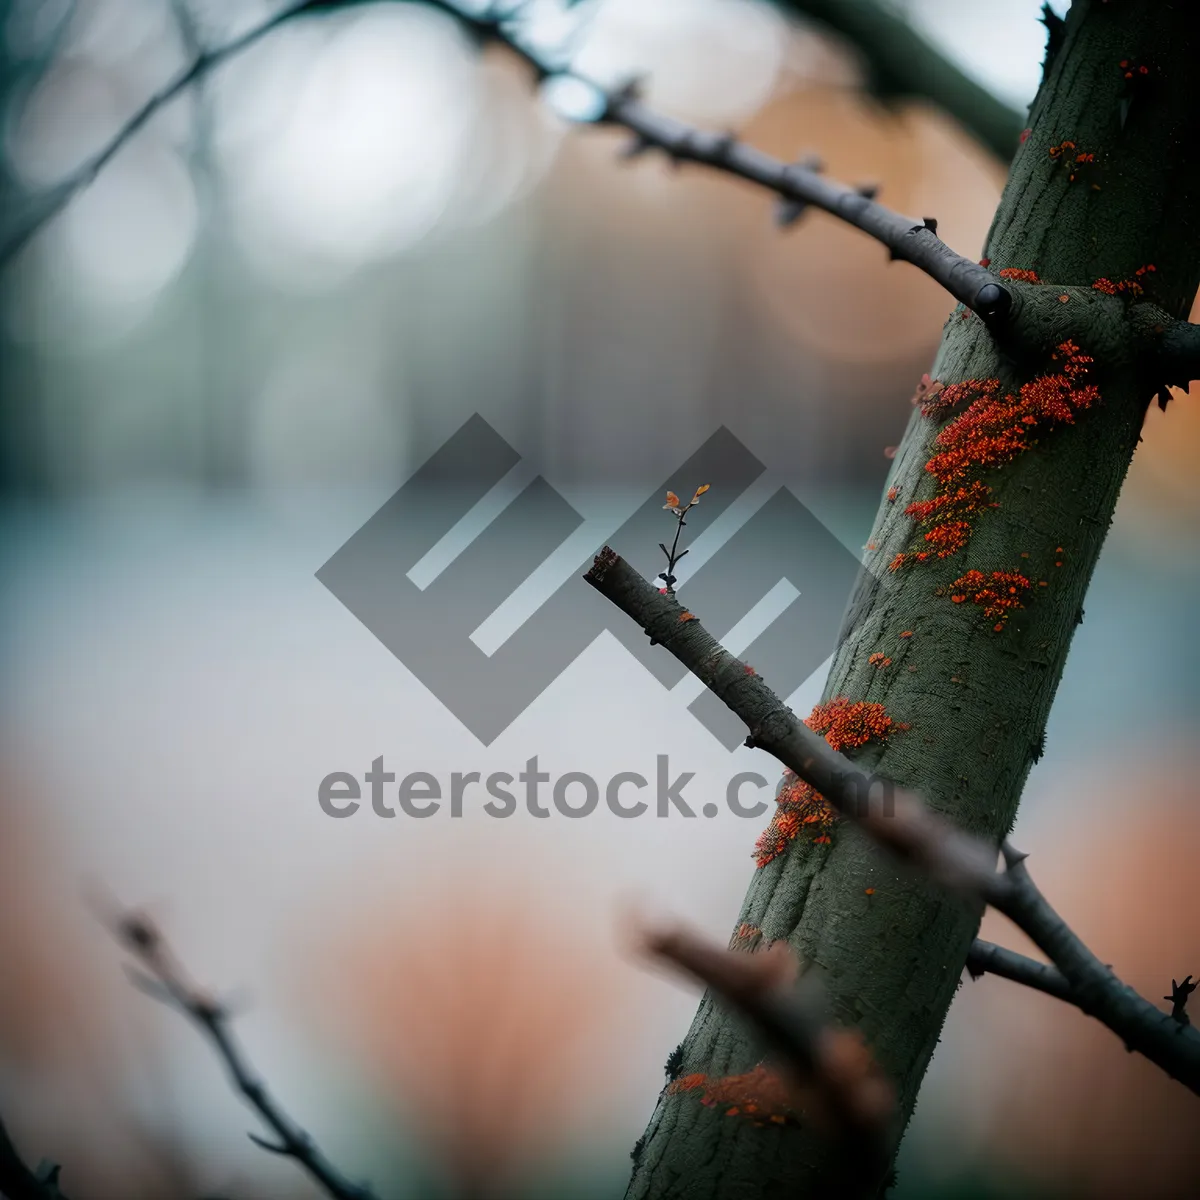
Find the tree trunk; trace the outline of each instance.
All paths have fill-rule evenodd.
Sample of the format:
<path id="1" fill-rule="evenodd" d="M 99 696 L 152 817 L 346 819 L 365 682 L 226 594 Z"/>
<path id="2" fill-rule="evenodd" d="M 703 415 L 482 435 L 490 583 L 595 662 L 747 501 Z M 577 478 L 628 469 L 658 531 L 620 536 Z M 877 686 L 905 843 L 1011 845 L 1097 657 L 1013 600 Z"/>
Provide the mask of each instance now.
<path id="1" fill-rule="evenodd" d="M 1020 304 L 1014 340 L 998 347 L 979 319 L 960 309 L 948 319 L 932 375 L 943 383 L 997 379 L 1001 396 L 1063 365 L 1050 355 L 1069 339 L 1095 360 L 1086 377 L 1100 392 L 1075 421 L 1038 427 L 1027 448 L 978 475 L 992 492 L 969 516 L 967 544 L 947 557 L 916 558 L 926 544 L 907 504 L 936 496 L 939 485 L 927 467 L 947 418 L 913 413 L 877 517 L 867 564 L 824 695 L 880 703 L 900 729 L 859 752 L 864 765 L 917 790 L 966 829 L 998 841 L 1011 828 L 1027 771 L 1040 754 L 1045 725 L 1087 587 L 1141 428 L 1150 389 L 1132 329 L 1152 308 L 1125 302 L 1137 288 L 1122 284 L 1117 298 L 1091 286 L 1097 280 L 1141 282 L 1149 299 L 1172 317 L 1184 317 L 1200 283 L 1200 99 L 1193 76 L 1199 37 L 1191 0 L 1076 0 L 1052 54 L 988 239 L 990 268 L 1034 270 L 1042 283 L 1013 283 Z M 781 938 L 825 976 L 835 1019 L 860 1028 L 900 1093 L 899 1143 L 980 920 L 980 909 L 896 869 L 852 827 L 837 824 L 826 843 L 803 833 L 754 877 L 738 921 L 762 945 Z M 806 1124 L 764 1125 L 699 1101 L 701 1090 L 667 1088 L 638 1147 L 629 1197 L 738 1199 L 875 1196 L 883 1181 L 846 1188 L 836 1145 Z M 673 1076 L 701 1073 L 714 1079 L 748 1072 L 762 1057 L 736 1021 L 706 997 L 670 1069 Z M 967 571 L 1020 573 L 1030 582 L 1019 607 L 996 612 L 961 578 Z"/>

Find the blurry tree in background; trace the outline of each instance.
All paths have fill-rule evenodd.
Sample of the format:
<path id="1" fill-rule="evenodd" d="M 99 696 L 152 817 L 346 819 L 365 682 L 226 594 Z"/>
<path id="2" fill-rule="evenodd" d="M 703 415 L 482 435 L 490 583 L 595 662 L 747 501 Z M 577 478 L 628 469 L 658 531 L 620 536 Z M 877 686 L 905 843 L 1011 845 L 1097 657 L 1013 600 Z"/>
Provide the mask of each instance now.
<path id="1" fill-rule="evenodd" d="M 549 390 L 603 352 L 607 332 L 586 318 L 564 329 L 526 322 L 510 299 L 513 271 L 529 270 L 581 303 L 600 286 L 630 292 L 626 269 L 670 239 L 673 214 L 609 270 L 597 259 L 578 294 L 557 264 L 476 257 L 470 241 L 495 204 L 531 185 L 560 132 L 523 101 L 508 66 L 472 75 L 469 48 L 497 42 L 563 114 L 633 135 L 625 153 L 696 163 L 774 191 L 783 227 L 819 208 L 864 232 L 928 275 L 930 306 L 957 301 L 898 448 L 821 706 L 797 723 L 747 666 L 719 655 L 700 623 L 606 551 L 590 579 L 698 674 L 788 768 L 728 954 L 673 935 L 650 945 L 710 987 L 691 1031 L 671 1058 L 657 1113 L 635 1151 L 631 1197 L 879 1196 L 965 964 L 1042 989 L 1095 1017 L 1193 1091 L 1200 1089 L 1200 1037 L 1186 1019 L 1192 977 L 1171 982 L 1170 1013 L 1154 1009 L 1104 968 L 1047 907 L 1012 848 L 995 875 L 995 850 L 1011 828 L 1028 768 L 1040 757 L 1051 701 L 1148 404 L 1200 375 L 1200 331 L 1186 322 L 1200 281 L 1200 246 L 1192 215 L 1200 198 L 1200 165 L 1186 153 L 1200 132 L 1200 107 L 1188 77 L 1197 37 L 1184 10 L 1115 0 L 1075 0 L 1065 20 L 1046 9 L 1048 45 L 1042 86 L 1025 123 L 958 71 L 891 9 L 866 0 L 790 0 L 785 6 L 856 46 L 871 90 L 885 103 L 913 97 L 936 103 L 994 153 L 1016 156 L 980 262 L 950 251 L 952 212 L 912 220 L 882 206 L 870 181 L 836 185 L 815 161 L 775 160 L 742 139 L 661 116 L 646 89 L 573 51 L 569 14 L 535 3 L 507 7 L 385 6 L 433 51 L 451 45 L 457 66 L 416 87 L 390 73 L 379 120 L 396 166 L 378 165 L 370 129 L 359 146 L 332 141 L 319 176 L 288 175 L 286 136 L 269 144 L 214 117 L 205 91 L 217 66 L 232 73 L 220 103 L 231 108 L 257 86 L 251 47 L 281 42 L 298 62 L 314 29 L 351 4 L 309 0 L 215 39 L 199 13 L 182 3 L 162 9 L 184 66 L 144 109 L 127 99 L 119 137 L 63 162 L 19 131 L 47 101 L 37 85 L 72 66 L 60 43 L 74 26 L 72 5 L 8 5 L 4 103 L 14 149 L 6 164 L 3 247 L 12 289 L 27 286 L 42 226 L 61 220 L 112 302 L 110 337 L 192 258 L 194 317 L 218 323 L 227 358 L 215 362 L 187 316 L 162 341 L 148 328 L 138 370 L 204 392 L 203 402 L 166 404 L 149 388 L 120 419 L 80 411 L 65 377 L 30 406 L 39 359 L 70 303 L 49 272 L 26 300 L 3 391 L 4 482 L 9 491 L 66 489 L 175 454 L 174 470 L 215 485 L 308 470 L 313 447 L 377 464 L 424 440 L 375 409 L 376 389 L 345 395 L 343 366 L 378 338 L 396 296 L 359 287 L 357 309 L 331 340 L 303 296 L 315 277 L 358 270 L 444 221 L 459 231 L 415 276 L 455 269 L 476 284 L 476 312 L 431 312 L 419 285 L 406 300 L 465 392 L 506 393 L 532 428 L 544 423 L 523 359 L 553 358 L 540 383 Z M 148 971 L 142 985 L 183 1010 L 208 1035 L 274 1136 L 268 1147 L 298 1160 L 331 1196 L 372 1195 L 343 1176 L 249 1073 L 231 1039 L 227 1011 L 191 983 L 147 921 L 117 916 L 115 930 Z M 88 201 L 119 219 L 123 201 L 104 181 L 180 104 L 194 108 L 173 134 L 203 166 L 193 191 L 172 153 L 147 166 L 165 206 L 157 262 L 137 262 L 72 214 Z M 820 271 L 857 276 L 827 330 L 845 356 L 819 383 L 861 390 L 876 346 L 871 321 L 894 287 L 865 238 L 851 251 L 826 254 Z M 571 384 L 580 412 L 548 455 L 583 453 L 575 468 L 612 475 L 623 425 L 638 419 L 613 366 Z M 740 405 L 749 391 L 769 437 L 773 370 L 746 375 L 750 362 L 772 354 L 751 313 L 720 327 L 730 344 L 712 358 Z M 264 400 L 252 417 L 237 396 L 278 324 L 311 321 L 312 351 L 276 380 L 255 380 Z M 844 441 L 815 440 L 800 456 L 809 475 L 839 477 L 880 446 L 873 430 L 856 443 L 853 417 L 826 421 Z M 726 256 L 682 269 L 689 306 L 668 334 L 690 339 L 742 250 L 733 236 Z M 326 89 L 314 87 L 291 119 L 311 136 L 344 76 L 375 51 L 368 30 L 341 33 Z M 703 372 L 652 388 L 660 428 L 723 410 Z M 1009 915 L 1053 962 L 1045 967 L 974 940 L 985 903 Z M 233 314 L 226 302 L 248 290 L 231 245 L 269 277 L 288 281 L 296 297 Z M 898 814 L 854 811 L 854 769 L 906 788 Z M 59 1196 L 53 1173 L 33 1176 L 0 1138 L 0 1177 L 13 1196 Z M 467 88 L 505 111 L 505 138 L 455 110 L 450 97 Z M 363 171 L 351 239 L 325 240 L 347 193 L 326 179 Z M 749 39 L 779 20 L 778 10 L 742 5 Z M 447 181 L 464 171 L 480 185 L 462 214 Z M 462 1174 L 463 1195 L 493 1194 L 486 1166 Z M 773 950 L 781 942 L 794 950 L 804 976 Z M 613 320 L 654 299 L 630 294 Z M 816 59 L 840 87 L 845 67 Z M 278 78 L 269 105 L 291 103 Z M 766 91 L 730 107 L 761 109 Z M 231 227 L 199 219 L 224 208 Z M 307 261 L 288 242 L 299 233 L 308 243 Z M 152 420 L 154 453 L 137 444 Z M 914 378 L 928 348 L 911 346 Z M 536 246 L 536 223 L 513 234 Z"/>

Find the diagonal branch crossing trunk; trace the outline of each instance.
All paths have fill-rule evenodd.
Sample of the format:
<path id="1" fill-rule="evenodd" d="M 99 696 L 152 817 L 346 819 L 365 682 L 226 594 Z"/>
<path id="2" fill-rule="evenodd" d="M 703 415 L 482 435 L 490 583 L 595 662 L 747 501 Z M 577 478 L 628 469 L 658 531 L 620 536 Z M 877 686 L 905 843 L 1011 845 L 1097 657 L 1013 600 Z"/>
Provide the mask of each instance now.
<path id="1" fill-rule="evenodd" d="M 880 705 L 897 726 L 858 751 L 861 763 L 919 792 L 965 829 L 997 841 L 1011 828 L 1028 769 L 1040 754 L 1046 721 L 1088 585 L 1154 388 L 1145 350 L 1167 318 L 1185 318 L 1200 281 L 1200 98 L 1192 78 L 1200 34 L 1192 3 L 1181 0 L 1076 0 L 1046 74 L 987 241 L 989 268 L 1033 273 L 1010 281 L 1018 304 L 1009 329 L 996 337 L 961 306 L 948 319 L 932 374 L 957 400 L 914 410 L 873 529 L 869 557 L 824 694 Z M 755 874 L 738 921 L 760 946 L 782 938 L 825 976 L 836 1020 L 860 1028 L 901 1096 L 896 1142 L 911 1112 L 979 923 L 980 909 L 894 867 L 852 827 L 838 824 L 820 841 L 802 831 Z M 805 1123 L 767 1124 L 699 1102 L 699 1090 L 665 1088 L 635 1158 L 630 1198 L 713 1200 L 875 1196 L 883 1179 L 848 1190 L 837 1147 Z M 670 1069 L 717 1078 L 748 1073 L 762 1058 L 737 1022 L 706 997 Z"/>

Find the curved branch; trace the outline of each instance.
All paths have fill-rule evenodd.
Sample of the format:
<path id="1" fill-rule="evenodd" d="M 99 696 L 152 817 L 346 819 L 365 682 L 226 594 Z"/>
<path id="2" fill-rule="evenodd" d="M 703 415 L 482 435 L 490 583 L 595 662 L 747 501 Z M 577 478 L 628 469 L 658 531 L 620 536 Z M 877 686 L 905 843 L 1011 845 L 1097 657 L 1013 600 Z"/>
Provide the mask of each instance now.
<path id="1" fill-rule="evenodd" d="M 1191 1090 L 1200 1095 L 1200 1030 L 1161 1010 L 1125 984 L 1091 952 L 1042 896 L 1023 865 L 1025 856 L 1004 844 L 1005 871 L 997 873 L 993 848 L 959 830 L 915 795 L 873 775 L 869 778 L 794 715 L 751 669 L 724 649 L 678 601 L 670 590 L 658 591 L 611 549 L 605 546 L 584 579 L 635 620 L 655 644 L 662 644 L 751 729 L 746 744 L 764 749 L 818 791 L 840 815 L 860 826 L 872 839 L 943 884 L 970 891 L 1010 918 L 1050 959 L 1070 993 L 1064 996 L 1055 974 L 1040 972 L 1041 990 L 1060 996 L 1114 1031 L 1123 1041 Z M 1033 977 L 1035 964 L 996 949 L 991 955 L 979 952 L 998 966 L 996 973 Z"/>
<path id="2" fill-rule="evenodd" d="M 250 1139 L 266 1151 L 294 1159 L 334 1200 L 376 1200 L 373 1191 L 350 1181 L 325 1157 L 310 1135 L 283 1110 L 251 1068 L 231 1029 L 229 1011 L 191 983 L 157 929 L 142 917 L 130 914 L 113 922 L 113 932 L 149 973 L 130 972 L 132 982 L 148 994 L 187 1016 L 208 1039 L 225 1067 L 231 1083 L 278 1140 L 271 1142 L 250 1133 Z"/>
<path id="3" fill-rule="evenodd" d="M 781 197 L 780 222 L 789 225 L 808 207 L 818 208 L 868 234 L 888 248 L 890 259 L 908 261 L 929 275 L 956 299 L 990 323 L 1001 323 L 1011 310 L 1012 298 L 1007 288 L 987 269 L 953 251 L 936 235 L 937 223 L 933 218 L 916 219 L 898 214 L 875 202 L 871 190 L 853 188 L 824 178 L 812 160 L 788 164 L 736 140 L 732 135 L 701 130 L 646 108 L 633 87 L 606 94 L 606 106 L 600 121 L 630 129 L 637 139 L 628 152 L 632 155 L 653 147 L 665 151 L 673 160 L 698 163 L 761 185 Z"/>
<path id="4" fill-rule="evenodd" d="M 775 0 L 779 6 L 837 34 L 861 54 L 867 68 L 870 91 L 882 99 L 909 97 L 927 100 L 946 112 L 1004 163 L 1010 161 L 1018 147 L 1024 118 L 950 61 L 898 13 L 874 0 Z"/>
<path id="5" fill-rule="evenodd" d="M 1136 1050 L 1194 1092 L 1200 1094 L 1200 1031 L 1164 1012 L 1120 980 L 1108 966 L 1100 961 L 1049 904 L 1029 875 L 1024 856 L 1006 843 L 1003 849 L 1007 869 L 994 880 L 987 897 L 992 906 L 1010 918 L 1054 963 L 1071 989 L 1071 1002 L 1116 1033 L 1130 1050 Z"/>
<path id="6" fill-rule="evenodd" d="M 888 248 L 891 258 L 911 262 L 944 287 L 955 298 L 989 322 L 1001 323 L 1008 314 L 1013 299 L 1000 280 L 978 264 L 953 252 L 936 236 L 936 220 L 905 217 L 874 203 L 873 193 L 825 180 L 812 163 L 787 164 L 735 140 L 731 135 L 702 131 L 647 109 L 632 86 L 611 91 L 569 69 L 558 72 L 523 46 L 511 30 L 519 9 L 480 17 L 468 15 L 448 0 L 425 0 L 427 5 L 456 18 L 477 41 L 500 43 L 527 65 L 538 82 L 555 73 L 571 76 L 595 90 L 604 101 L 599 123 L 626 127 L 636 135 L 635 151 L 657 146 L 677 160 L 696 162 L 767 187 L 784 201 L 784 222 L 790 224 L 807 206 L 818 208 L 862 230 Z M 57 186 L 35 199 L 27 218 L 0 243 L 0 267 L 10 260 L 74 195 L 87 186 L 130 139 L 162 108 L 208 71 L 259 41 L 270 31 L 301 15 L 345 7 L 354 0 L 304 0 L 287 6 L 271 18 L 222 46 L 201 53 L 177 78 L 149 98 L 99 153 Z"/>
<path id="7" fill-rule="evenodd" d="M 1076 1001 L 1070 985 L 1062 974 L 1054 967 L 982 939 L 976 939 L 969 950 L 965 966 L 972 979 L 978 978 L 985 974 L 992 974 L 1041 992 L 1073 1005 Z"/>

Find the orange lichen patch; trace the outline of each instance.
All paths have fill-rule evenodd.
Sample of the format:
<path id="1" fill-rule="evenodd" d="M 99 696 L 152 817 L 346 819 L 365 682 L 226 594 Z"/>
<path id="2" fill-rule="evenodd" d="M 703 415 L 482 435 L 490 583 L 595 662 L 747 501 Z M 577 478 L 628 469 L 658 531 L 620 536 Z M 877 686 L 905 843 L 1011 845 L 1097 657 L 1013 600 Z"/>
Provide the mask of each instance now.
<path id="1" fill-rule="evenodd" d="M 873 887 L 869 887 L 864 890 L 864 895 L 871 896 L 875 894 L 875 890 Z"/>
<path id="2" fill-rule="evenodd" d="M 729 945 L 730 950 L 750 951 L 756 948 L 763 938 L 762 929 L 754 924 L 742 922 L 737 928 L 731 938 Z"/>
<path id="3" fill-rule="evenodd" d="M 948 557 L 963 548 L 969 539 L 974 517 L 985 508 L 996 507 L 990 499 L 991 489 L 978 480 L 967 485 L 943 490 L 930 499 L 910 504 L 905 511 L 916 520 L 919 527 L 927 527 L 923 538 L 928 548 L 923 552 L 919 551 L 913 556 L 923 561 L 931 552 L 940 558 Z"/>
<path id="4" fill-rule="evenodd" d="M 887 501 L 890 503 L 894 503 L 898 496 L 900 490 L 894 486 L 887 491 Z"/>
<path id="5" fill-rule="evenodd" d="M 692 621 L 697 619 L 694 614 L 689 611 L 684 611 L 679 618 L 679 622 L 685 622 Z"/>
<path id="6" fill-rule="evenodd" d="M 995 621 L 994 630 L 1000 632 L 1012 613 L 1022 608 L 1032 586 L 1029 579 L 1018 571 L 994 571 L 987 575 L 977 570 L 970 570 L 950 584 L 951 600 L 955 603 L 971 602 L 982 609 L 984 616 Z"/>
<path id="7" fill-rule="evenodd" d="M 757 840 L 753 856 L 758 867 L 763 867 L 781 855 L 790 843 L 799 837 L 801 832 L 812 831 L 820 837 L 836 818 L 836 814 L 821 795 L 807 783 L 798 780 L 781 789 L 777 797 L 777 807 L 770 823 Z"/>
<path id="8" fill-rule="evenodd" d="M 891 665 L 892 660 L 881 652 L 871 653 L 868 659 L 869 663 L 877 668 L 882 668 Z"/>
<path id="9" fill-rule="evenodd" d="M 872 740 L 882 740 L 898 727 L 881 704 L 872 702 L 852 702 L 843 696 L 826 703 L 816 705 L 805 723 L 815 732 L 823 734 L 832 748 L 839 751 L 861 746 Z"/>
<path id="10" fill-rule="evenodd" d="M 1045 426 L 1072 424 L 1077 414 L 1096 403 L 1100 395 L 1095 385 L 1085 382 L 1093 362 L 1073 341 L 1062 342 L 1052 354 L 1052 369 L 1022 385 L 1017 392 L 1002 395 L 998 380 L 969 380 L 947 387 L 922 411 L 928 416 L 936 416 L 969 398 L 969 406 L 941 429 L 934 442 L 935 452 L 924 468 L 939 484 L 931 498 L 910 504 L 905 511 L 924 529 L 923 544 L 895 556 L 889 568 L 895 572 L 911 560 L 949 557 L 967 546 L 977 514 L 994 506 L 990 489 L 979 476 L 1014 459 L 1032 445 L 1032 435 Z"/>
<path id="11" fill-rule="evenodd" d="M 1067 140 L 1049 148 L 1049 156 L 1054 160 L 1062 164 L 1068 171 L 1068 182 L 1074 182 L 1081 176 L 1085 169 L 1095 165 L 1095 156 L 1093 152 L 1080 151 L 1074 141 Z"/>
<path id="12" fill-rule="evenodd" d="M 1037 426 L 1050 423 L 1071 424 L 1077 412 L 1088 408 L 1100 397 L 1095 385 L 1080 383 L 1089 371 L 1092 358 L 1082 353 L 1074 342 L 1062 342 L 1051 357 L 1061 368 L 1039 376 L 1022 385 L 1018 393 L 1000 397 L 993 392 L 984 393 L 938 434 L 935 445 L 940 449 L 925 466 L 944 488 L 982 470 L 1008 463 L 1028 447 L 1028 434 Z"/>
<path id="13" fill-rule="evenodd" d="M 900 633 L 899 636 L 902 639 L 910 639 L 913 635 L 913 631 L 907 630 Z"/>
<path id="14" fill-rule="evenodd" d="M 946 387 L 939 386 L 936 392 L 930 391 L 921 404 L 923 416 L 932 417 L 944 415 L 954 408 L 968 401 L 973 401 L 980 396 L 998 391 L 1000 387 L 999 380 L 990 379 L 985 381 L 968 380 Z"/>
<path id="15" fill-rule="evenodd" d="M 1092 284 L 1092 288 L 1108 295 L 1119 296 L 1129 299 L 1137 299 L 1145 294 L 1144 284 L 1148 282 L 1147 276 L 1156 272 L 1156 267 L 1152 264 L 1147 264 L 1137 269 L 1132 277 L 1115 282 L 1107 278 L 1099 278 Z"/>
<path id="16" fill-rule="evenodd" d="M 724 1108 L 726 1115 L 746 1118 L 756 1125 L 796 1123 L 799 1117 L 792 1106 L 789 1087 L 778 1073 L 761 1064 L 745 1074 L 715 1078 L 702 1074 L 684 1076 L 667 1087 L 668 1094 L 699 1092 L 701 1103 L 707 1106 Z"/>
<path id="17" fill-rule="evenodd" d="M 821 794 L 789 771 L 785 771 L 783 784 L 776 798 L 777 807 L 770 823 L 757 840 L 753 856 L 757 866 L 762 867 L 773 861 L 802 833 L 814 833 L 813 844 L 827 844 L 832 841 L 828 834 L 836 819 L 836 813 Z M 870 702 L 851 702 L 843 696 L 824 704 L 817 705 L 805 722 L 813 731 L 823 735 L 831 747 L 839 751 L 886 739 L 890 733 L 907 728 L 893 720 L 881 704 Z"/>
<path id="18" fill-rule="evenodd" d="M 1041 283 L 1040 277 L 1034 270 L 1021 268 L 1003 268 L 998 273 L 1000 278 L 1012 281 L 1036 284 Z"/>

